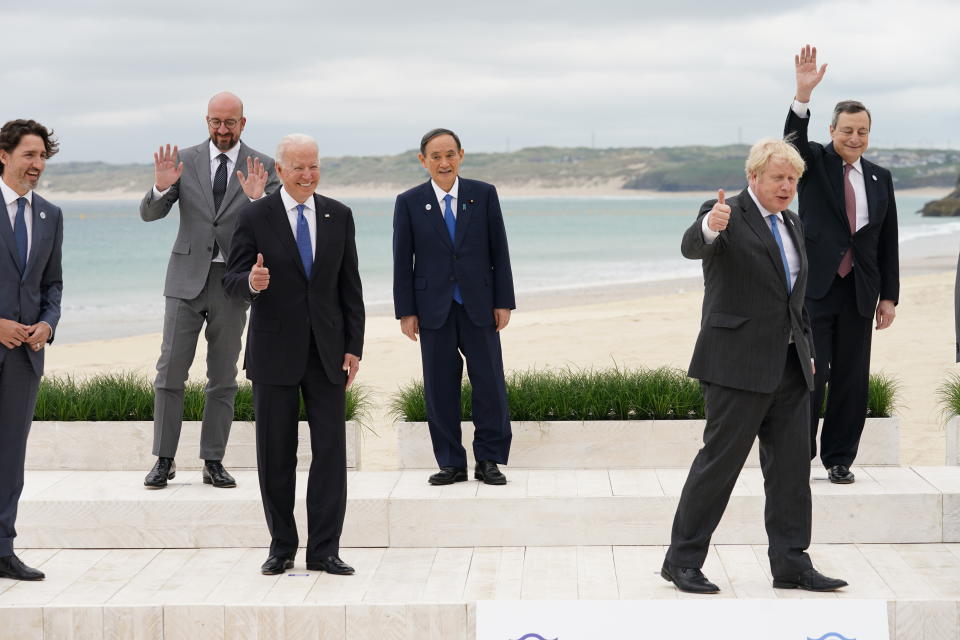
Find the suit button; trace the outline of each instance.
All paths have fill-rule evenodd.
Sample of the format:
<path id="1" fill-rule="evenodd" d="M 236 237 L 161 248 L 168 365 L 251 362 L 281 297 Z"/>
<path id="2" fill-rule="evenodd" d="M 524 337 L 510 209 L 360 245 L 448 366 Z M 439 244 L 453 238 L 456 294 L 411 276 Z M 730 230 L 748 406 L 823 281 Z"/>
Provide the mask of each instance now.
<path id="1" fill-rule="evenodd" d="M 214 228 L 218 227 L 218 223 L 216 222 L 214 222 L 213 225 Z"/>
<path id="2" fill-rule="evenodd" d="M 212 252 L 212 247 L 208 246 L 207 249 L 208 252 Z"/>

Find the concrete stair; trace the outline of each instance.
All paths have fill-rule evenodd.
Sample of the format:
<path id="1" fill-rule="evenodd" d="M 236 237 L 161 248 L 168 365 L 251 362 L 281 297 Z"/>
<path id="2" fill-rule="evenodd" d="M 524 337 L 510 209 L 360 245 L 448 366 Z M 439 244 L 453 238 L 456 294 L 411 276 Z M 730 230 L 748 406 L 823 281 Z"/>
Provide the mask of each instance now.
<path id="1" fill-rule="evenodd" d="M 436 488 L 426 483 L 428 471 L 348 473 L 348 504 L 343 545 L 357 547 L 413 547 L 616 545 L 665 545 L 686 470 L 673 468 L 624 470 L 507 470 L 509 484 L 499 488 L 472 481 Z M 151 491 L 142 486 L 142 472 L 29 471 L 18 518 L 18 546 L 36 548 L 195 548 L 267 546 L 268 539 L 255 471 L 239 471 L 237 489 L 218 489 L 202 484 L 199 471 L 180 471 L 167 489 Z M 926 543 L 960 542 L 960 467 L 857 467 L 858 481 L 852 485 L 832 485 L 821 472 L 812 479 L 815 543 Z M 744 469 L 713 541 L 719 544 L 763 544 L 763 481 L 759 469 Z M 304 526 L 305 473 L 299 474 L 298 524 Z"/>

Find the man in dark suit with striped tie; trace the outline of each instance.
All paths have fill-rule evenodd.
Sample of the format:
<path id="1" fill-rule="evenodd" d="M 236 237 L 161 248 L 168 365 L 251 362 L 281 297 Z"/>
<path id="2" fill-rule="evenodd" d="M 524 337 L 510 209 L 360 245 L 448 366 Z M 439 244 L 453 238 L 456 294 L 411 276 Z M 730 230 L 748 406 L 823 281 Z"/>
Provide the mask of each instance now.
<path id="1" fill-rule="evenodd" d="M 813 343 L 803 303 L 808 271 L 801 220 L 788 209 L 805 166 L 796 148 L 781 140 L 765 139 L 753 146 L 745 166 L 749 187 L 728 200 L 721 189 L 718 199 L 706 202 L 682 238 L 681 249 L 684 257 L 702 260 L 705 285 L 701 328 L 688 373 L 701 382 L 706 410 L 704 444 L 692 464 L 680 498 L 661 575 L 684 592 L 714 593 L 720 590 L 701 573 L 712 535 L 719 523 L 743 465 L 755 440 L 759 438 L 765 497 L 765 516 L 769 557 L 774 588 L 832 591 L 848 584 L 816 572 L 806 551 L 810 543 L 812 506 L 809 482 L 808 431 L 809 391 L 813 384 Z"/>
<path id="2" fill-rule="evenodd" d="M 52 133 L 35 120 L 8 121 L 0 131 L 0 182 L 5 214 L 0 222 L 0 371 L 0 577 L 21 580 L 43 580 L 43 572 L 25 565 L 14 553 L 15 523 L 19 498 L 23 488 L 26 445 L 44 365 L 45 344 L 52 342 L 60 316 L 62 288 L 61 256 L 63 225 L 61 210 L 34 192 L 48 159 L 59 150 Z"/>

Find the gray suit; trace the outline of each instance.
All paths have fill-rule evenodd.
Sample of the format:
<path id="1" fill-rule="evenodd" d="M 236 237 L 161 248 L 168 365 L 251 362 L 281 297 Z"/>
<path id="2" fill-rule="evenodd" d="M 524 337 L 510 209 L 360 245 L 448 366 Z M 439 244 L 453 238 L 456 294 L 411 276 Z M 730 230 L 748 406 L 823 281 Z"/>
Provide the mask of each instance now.
<path id="1" fill-rule="evenodd" d="M 686 258 L 703 260 L 705 286 L 701 328 L 688 373 L 702 383 L 706 407 L 705 443 L 692 464 L 675 517 L 667 561 L 678 567 L 702 567 L 713 534 L 754 440 L 759 437 L 766 496 L 765 518 L 773 577 L 795 575 L 812 566 L 805 551 L 810 542 L 811 514 L 808 418 L 810 389 L 813 383 L 811 368 L 812 339 L 804 302 L 808 266 L 804 250 L 802 224 L 795 212 L 781 212 L 801 261 L 799 273 L 789 294 L 782 258 L 767 222 L 746 190 L 726 202 L 731 208 L 730 224 L 710 245 L 704 242 L 701 223 L 716 201 L 704 203 L 695 223 L 685 232 L 680 249 Z"/>
<path id="2" fill-rule="evenodd" d="M 238 210 L 249 202 L 234 173 L 238 169 L 246 173 L 247 157 L 258 157 L 268 172 L 267 195 L 279 186 L 271 158 L 248 147 L 242 141 L 233 175 L 228 175 L 227 189 L 218 211 L 214 209 L 210 149 L 209 140 L 179 152 L 179 159 L 184 166 L 180 179 L 160 198 L 155 198 L 152 187 L 140 204 L 141 219 L 149 222 L 165 217 L 179 199 L 180 224 L 167 269 L 164 292 L 166 304 L 161 352 L 157 365 L 153 455 L 174 458 L 178 444 L 182 420 L 184 387 L 195 353 L 199 333 L 206 321 L 205 337 L 208 343 L 206 400 L 202 425 L 200 459 L 222 460 L 233 417 L 233 405 L 237 387 L 237 365 L 248 304 L 227 298 L 221 290 L 225 264 L 211 262 L 215 243 L 224 257 L 228 258 Z"/>
<path id="3" fill-rule="evenodd" d="M 32 193 L 32 237 L 24 273 L 20 271 L 14 234 L 4 205 L 0 214 L 0 318 L 9 319 L 28 325 L 43 321 L 50 325 L 53 332 L 47 342 L 52 342 L 60 316 L 62 288 L 61 256 L 63 225 L 61 209 Z M 0 344 L 0 557 L 12 555 L 18 501 L 23 487 L 26 444 L 33 415 L 40 378 L 43 373 L 45 348 L 36 352 L 25 344 L 12 350 Z"/>

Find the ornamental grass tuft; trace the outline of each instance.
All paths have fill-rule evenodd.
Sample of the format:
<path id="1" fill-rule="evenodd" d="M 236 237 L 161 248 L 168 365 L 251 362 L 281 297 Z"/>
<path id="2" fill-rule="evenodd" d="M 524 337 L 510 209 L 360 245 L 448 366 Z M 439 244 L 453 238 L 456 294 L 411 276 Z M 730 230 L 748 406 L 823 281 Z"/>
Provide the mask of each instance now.
<path id="1" fill-rule="evenodd" d="M 561 370 L 529 370 L 512 373 L 505 379 L 510 418 L 517 421 L 555 421 L 703 419 L 704 404 L 699 382 L 688 377 L 683 370 L 667 367 L 652 369 L 574 369 L 569 367 Z M 411 422 L 425 422 L 427 418 L 422 381 L 416 380 L 400 388 L 391 398 L 390 411 L 396 419 Z M 868 414 L 872 417 L 886 417 L 892 414 L 899 383 L 883 373 L 871 375 Z M 471 386 L 465 379 L 461 391 L 461 418 L 467 421 L 471 418 Z"/>
<path id="2" fill-rule="evenodd" d="M 952 372 L 948 374 L 946 380 L 938 387 L 936 395 L 941 408 L 942 413 L 949 417 L 960 416 L 960 373 Z"/>
<path id="3" fill-rule="evenodd" d="M 152 382 L 144 375 L 132 372 L 99 374 L 80 380 L 70 375 L 45 377 L 41 380 L 34 417 L 38 421 L 153 421 L 154 391 Z M 205 382 L 191 381 L 186 384 L 184 395 L 184 421 L 201 421 L 205 402 Z M 346 393 L 346 419 L 365 422 L 368 417 L 369 391 L 354 384 Z M 249 382 L 243 382 L 239 386 L 235 401 L 234 421 L 254 421 L 252 388 Z M 300 420 L 307 419 L 301 398 Z"/>

